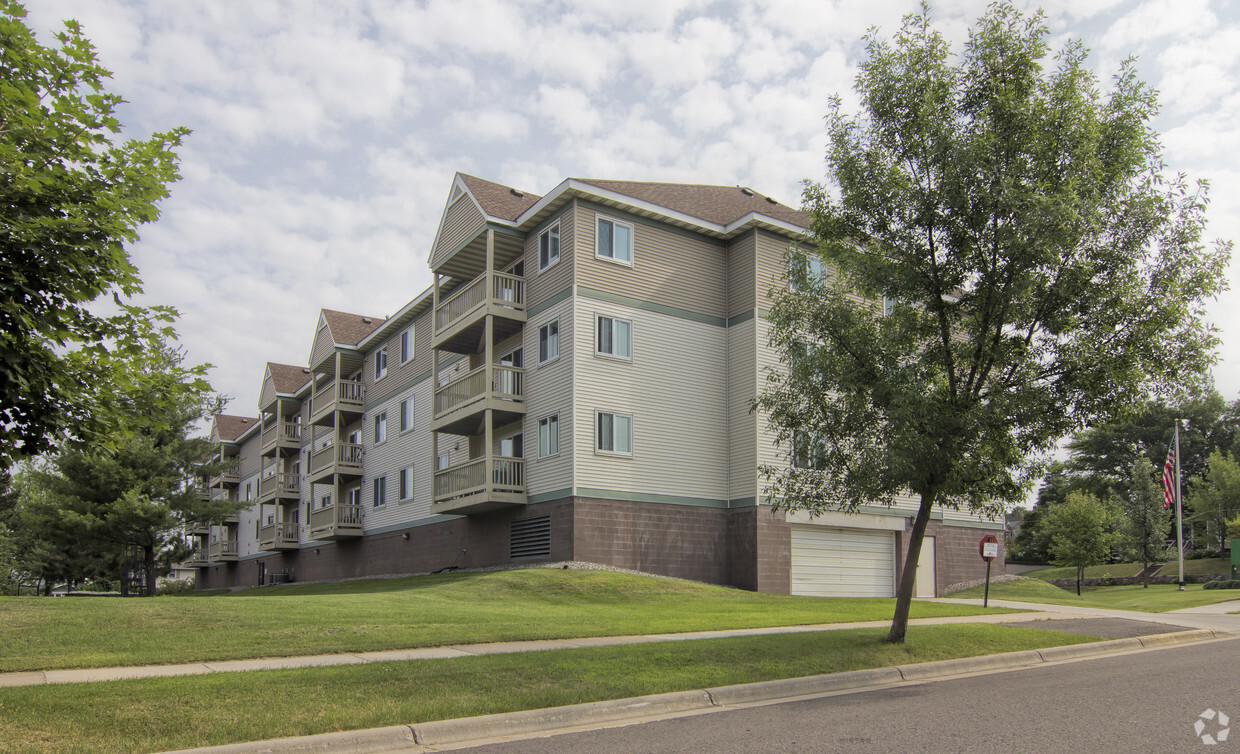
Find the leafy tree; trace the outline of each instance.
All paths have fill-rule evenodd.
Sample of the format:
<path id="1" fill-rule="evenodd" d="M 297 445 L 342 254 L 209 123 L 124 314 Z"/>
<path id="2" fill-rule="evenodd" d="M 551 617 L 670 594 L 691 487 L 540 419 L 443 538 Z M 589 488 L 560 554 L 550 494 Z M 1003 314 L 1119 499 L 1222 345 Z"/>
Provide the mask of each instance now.
<path id="1" fill-rule="evenodd" d="M 1192 492 L 1184 496 L 1186 507 L 1192 511 L 1194 519 L 1204 523 L 1206 531 L 1204 536 L 1208 541 L 1207 548 L 1221 551 L 1226 548 L 1228 519 L 1240 512 L 1240 464 L 1231 456 L 1215 450 L 1209 455 L 1206 473 L 1193 487 Z"/>
<path id="2" fill-rule="evenodd" d="M 1124 513 L 1120 523 L 1121 549 L 1126 557 L 1143 565 L 1142 579 L 1144 588 L 1149 586 L 1145 571 L 1151 563 L 1163 562 L 1167 553 L 1166 540 L 1171 527 L 1170 517 L 1165 505 L 1160 473 L 1149 461 L 1139 456 L 1130 469 L 1126 492 L 1115 496 L 1116 506 Z"/>
<path id="3" fill-rule="evenodd" d="M 131 363 L 168 336 L 175 311 L 166 307 L 141 308 L 124 302 L 141 291 L 141 281 L 125 247 L 138 239 L 137 227 L 158 218 L 158 203 L 168 195 L 167 185 L 179 178 L 175 150 L 188 132 L 181 128 L 122 143 L 115 111 L 122 99 L 103 88 L 111 74 L 99 64 L 94 49 L 75 21 L 67 22 L 54 47 L 41 46 L 25 23 L 25 9 L 13 0 L 0 0 L 0 170 L 5 178 L 0 183 L 0 467 L 47 450 L 65 433 L 83 441 L 108 442 L 121 438 L 142 421 L 141 412 L 112 399 L 111 391 L 118 380 L 149 391 L 156 385 Z M 103 315 L 91 304 L 105 294 L 112 294 L 116 313 Z"/>
<path id="4" fill-rule="evenodd" d="M 805 192 L 816 250 L 789 250 L 790 288 L 772 292 L 770 340 L 789 369 L 771 374 L 755 405 L 766 412 L 779 445 L 804 449 L 815 464 L 764 467 L 771 500 L 778 508 L 851 511 L 911 492 L 918 500 L 888 640 L 903 641 L 923 535 L 935 506 L 998 514 L 1039 476 L 1034 456 L 1074 429 L 1108 419 L 1137 396 L 1178 387 L 1205 371 L 1218 338 L 1202 317 L 1204 301 L 1222 289 L 1229 246 L 1202 249 L 1205 189 L 1165 178 L 1156 136 L 1148 125 L 1157 108 L 1155 93 L 1126 61 L 1105 95 L 1086 63 L 1086 48 L 1072 41 L 1050 60 L 1043 15 L 1026 16 L 999 2 L 977 22 L 957 64 L 945 39 L 932 27 L 928 7 L 907 18 L 892 44 L 871 33 L 856 84 L 865 113 L 852 118 L 835 97 L 829 120 L 828 174 L 839 193 L 811 183 Z M 829 272 L 815 276 L 815 259 Z"/>
<path id="5" fill-rule="evenodd" d="M 1044 524 L 1050 539 L 1050 549 L 1053 564 L 1065 567 L 1075 567 L 1077 571 L 1077 594 L 1081 595 L 1081 581 L 1086 567 L 1104 562 L 1118 534 L 1111 529 L 1112 513 L 1099 499 L 1086 492 L 1072 492 L 1064 503 L 1051 509 L 1047 514 Z"/>
<path id="6" fill-rule="evenodd" d="M 1229 541 L 1240 539 L 1240 513 L 1237 514 L 1227 519 L 1226 524 L 1226 536 Z"/>

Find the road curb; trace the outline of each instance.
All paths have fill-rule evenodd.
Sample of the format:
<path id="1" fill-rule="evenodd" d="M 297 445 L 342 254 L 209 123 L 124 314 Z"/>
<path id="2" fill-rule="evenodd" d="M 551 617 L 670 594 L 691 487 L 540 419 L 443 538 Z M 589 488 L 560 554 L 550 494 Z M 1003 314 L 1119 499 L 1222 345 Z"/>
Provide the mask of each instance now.
<path id="1" fill-rule="evenodd" d="M 1149 648 L 1157 648 L 1235 636 L 1227 632 L 1197 629 L 1180 632 L 1023 651 L 737 685 L 457 719 L 187 750 L 191 752 L 236 753 L 319 751 L 364 752 L 458 743 L 540 733 L 549 734 L 568 728 L 618 722 L 642 717 L 700 711 L 903 683 L 911 683 L 982 672 L 1018 669 L 1054 662 L 1100 657 Z"/>

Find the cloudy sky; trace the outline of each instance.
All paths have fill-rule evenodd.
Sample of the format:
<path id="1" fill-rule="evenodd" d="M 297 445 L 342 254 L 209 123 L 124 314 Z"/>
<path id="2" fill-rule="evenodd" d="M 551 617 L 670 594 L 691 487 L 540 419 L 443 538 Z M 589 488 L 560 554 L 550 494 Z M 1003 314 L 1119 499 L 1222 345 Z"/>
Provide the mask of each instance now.
<path id="1" fill-rule="evenodd" d="M 265 361 L 305 364 L 320 306 L 382 317 L 394 312 L 431 283 L 426 260 L 455 170 L 543 194 L 568 176 L 747 185 L 797 206 L 803 179 L 823 179 L 824 115 L 833 92 L 855 105 L 851 90 L 867 27 L 893 32 L 914 0 L 575 0 L 571 2 L 244 0 L 28 0 L 30 25 L 46 44 L 63 18 L 78 18 L 114 76 L 111 89 L 130 101 L 119 114 L 131 137 L 183 124 L 194 131 L 181 152 L 183 178 L 132 252 L 145 280 L 148 301 L 180 308 L 180 334 L 192 361 L 213 363 L 212 384 L 232 399 L 229 412 L 254 415 Z M 1104 79 L 1129 55 L 1138 56 L 1141 76 L 1161 90 L 1160 129 L 1170 166 L 1213 182 L 1209 237 L 1240 238 L 1240 6 L 1232 0 L 1049 0 L 1043 3 L 1057 48 L 1067 37 L 1083 39 Z M 1229 271 L 1233 291 L 1211 309 L 1225 339 L 1215 383 L 1228 399 L 1240 396 L 1240 270 L 1239 261 Z M 986 3 L 971 0 L 934 3 L 941 29 L 958 44 Z"/>

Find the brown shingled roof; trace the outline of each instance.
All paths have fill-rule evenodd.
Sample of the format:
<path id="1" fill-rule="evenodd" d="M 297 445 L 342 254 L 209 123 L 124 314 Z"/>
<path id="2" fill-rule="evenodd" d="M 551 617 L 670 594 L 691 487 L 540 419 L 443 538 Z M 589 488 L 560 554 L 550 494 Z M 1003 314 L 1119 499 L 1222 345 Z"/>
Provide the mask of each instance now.
<path id="1" fill-rule="evenodd" d="M 774 201 L 755 191 L 737 186 L 726 186 L 587 179 L 576 179 L 581 182 L 648 202 L 716 224 L 727 225 L 749 213 L 754 212 L 804 228 L 809 228 L 809 216 L 805 213 Z"/>
<path id="2" fill-rule="evenodd" d="M 310 380 L 309 370 L 305 367 L 295 366 L 268 362 L 267 367 L 271 375 L 275 391 L 281 394 L 294 394 Z"/>
<path id="3" fill-rule="evenodd" d="M 371 317 L 325 309 L 321 309 L 330 329 L 334 342 L 341 344 L 355 345 L 376 329 L 384 322 L 384 318 Z"/>
<path id="4" fill-rule="evenodd" d="M 230 442 L 235 440 L 257 423 L 257 419 L 253 417 L 245 417 L 222 414 L 216 414 L 214 418 L 215 433 L 220 441 Z"/>
<path id="5" fill-rule="evenodd" d="M 460 177 L 487 215 L 514 221 L 526 210 L 542 197 L 529 192 L 522 192 L 513 188 L 465 174 L 459 173 Z"/>

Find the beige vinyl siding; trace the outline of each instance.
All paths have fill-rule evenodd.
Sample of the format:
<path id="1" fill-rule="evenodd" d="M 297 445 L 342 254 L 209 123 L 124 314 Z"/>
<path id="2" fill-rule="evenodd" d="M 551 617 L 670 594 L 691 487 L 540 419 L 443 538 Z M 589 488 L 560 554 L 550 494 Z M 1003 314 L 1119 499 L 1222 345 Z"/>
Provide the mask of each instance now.
<path id="1" fill-rule="evenodd" d="M 726 392 L 727 329 L 667 315 L 586 299 L 578 299 L 575 321 L 581 335 L 572 348 L 576 360 L 575 436 L 576 485 L 581 488 L 716 500 L 729 499 Z M 633 456 L 621 457 L 595 453 L 596 410 L 633 416 Z M 633 321 L 631 362 L 594 355 L 595 316 L 599 314 Z"/>
<path id="2" fill-rule="evenodd" d="M 766 309 L 771 305 L 769 293 L 772 288 L 780 288 L 787 285 L 784 253 L 790 241 L 786 238 L 761 230 L 756 230 L 756 296 L 759 308 Z"/>
<path id="3" fill-rule="evenodd" d="M 428 515 L 431 502 L 431 480 L 434 469 L 431 448 L 432 379 L 425 379 L 370 410 L 366 415 L 366 430 L 363 434 L 364 453 L 363 466 L 364 473 L 361 491 L 365 530 L 409 523 Z M 400 469 L 413 466 L 414 494 L 412 502 L 400 503 Z M 404 434 L 400 432 L 400 404 L 412 394 L 414 401 L 413 428 Z M 387 441 L 379 446 L 374 445 L 373 426 L 374 417 L 385 411 L 387 415 Z M 381 475 L 386 477 L 386 505 L 378 510 L 373 507 L 373 479 Z"/>
<path id="4" fill-rule="evenodd" d="M 657 224 L 623 213 L 580 207 L 575 217 L 576 236 L 575 275 L 577 285 L 631 297 L 639 300 L 720 318 L 725 317 L 725 251 L 722 243 Z M 596 221 L 600 216 L 631 224 L 633 228 L 633 261 L 632 266 L 597 257 L 595 249 Z"/>
<path id="5" fill-rule="evenodd" d="M 553 221 L 545 223 L 530 233 L 526 239 L 524 264 L 526 285 L 526 310 L 538 306 L 573 283 L 573 269 L 576 257 L 575 202 Z M 543 271 L 539 272 L 539 235 L 556 223 L 560 223 L 560 257 L 558 262 Z"/>
<path id="6" fill-rule="evenodd" d="M 756 498 L 759 493 L 757 474 L 757 449 L 758 427 L 756 414 L 750 411 L 750 401 L 756 394 L 758 383 L 756 355 L 757 323 L 755 318 L 727 328 L 728 358 L 728 434 L 730 499 Z"/>
<path id="7" fill-rule="evenodd" d="M 757 390 L 761 391 L 764 387 L 770 370 L 775 370 L 781 374 L 785 368 L 774 348 L 769 345 L 769 337 L 771 326 L 770 321 L 760 317 L 755 319 L 757 327 L 756 337 L 757 359 Z M 757 425 L 758 436 L 757 449 L 757 464 L 783 464 L 788 462 L 786 453 L 773 444 L 774 435 L 768 427 L 769 413 L 758 410 L 755 414 Z M 760 488 L 766 484 L 759 479 Z"/>
<path id="8" fill-rule="evenodd" d="M 258 406 L 264 407 L 275 400 L 276 392 L 273 380 L 268 369 L 265 373 L 259 399 Z"/>
<path id="9" fill-rule="evenodd" d="M 260 432 L 255 430 L 240 446 L 238 472 L 242 478 L 259 472 L 260 437 Z"/>
<path id="10" fill-rule="evenodd" d="M 524 358 L 526 366 L 526 412 L 524 427 L 527 495 L 536 495 L 573 487 L 574 414 L 573 367 L 579 357 L 575 350 L 574 297 L 569 298 L 534 316 L 527 322 L 524 332 Z M 538 420 L 553 414 L 559 415 L 559 455 L 538 459 Z M 539 327 L 559 319 L 559 358 L 542 366 L 538 366 Z M 583 340 L 588 344 L 591 338 L 587 337 Z"/>
<path id="11" fill-rule="evenodd" d="M 746 312 L 752 312 L 757 305 L 756 231 L 745 234 L 740 238 L 729 243 L 726 254 L 727 264 L 727 291 L 728 299 L 726 316 L 730 318 Z"/>
<path id="12" fill-rule="evenodd" d="M 474 236 L 484 225 L 484 217 L 470 195 L 463 194 L 446 208 L 440 226 L 437 241 L 430 264 L 433 269 L 443 262 L 454 250 Z"/>
<path id="13" fill-rule="evenodd" d="M 259 553 L 256 525 L 260 518 L 259 506 L 255 504 L 239 512 L 237 529 L 238 547 L 238 555 L 243 558 Z M 258 482 L 256 476 L 252 483 L 256 491 Z M 244 481 L 241 488 L 244 490 Z"/>
<path id="14" fill-rule="evenodd" d="M 320 314 L 320 325 L 316 332 L 313 342 L 309 363 L 311 365 L 317 365 L 329 356 L 332 352 L 334 348 L 334 341 L 326 322 Z"/>

